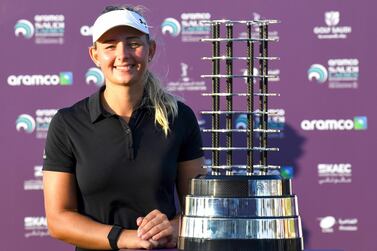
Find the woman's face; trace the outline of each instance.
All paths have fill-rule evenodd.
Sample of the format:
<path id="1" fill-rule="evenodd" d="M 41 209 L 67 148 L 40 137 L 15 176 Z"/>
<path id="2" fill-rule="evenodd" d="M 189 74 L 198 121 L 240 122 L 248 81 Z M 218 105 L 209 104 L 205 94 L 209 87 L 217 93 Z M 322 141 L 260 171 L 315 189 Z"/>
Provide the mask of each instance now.
<path id="1" fill-rule="evenodd" d="M 155 43 L 152 41 L 147 41 L 147 36 L 143 33 L 133 28 L 126 26 L 119 26 L 111 29 L 101 36 L 96 43 L 96 48 L 92 47 L 90 49 L 90 55 L 95 64 L 99 65 L 106 79 L 106 84 L 123 85 L 142 85 L 143 77 L 148 67 L 148 63 L 153 57 L 155 50 Z"/>

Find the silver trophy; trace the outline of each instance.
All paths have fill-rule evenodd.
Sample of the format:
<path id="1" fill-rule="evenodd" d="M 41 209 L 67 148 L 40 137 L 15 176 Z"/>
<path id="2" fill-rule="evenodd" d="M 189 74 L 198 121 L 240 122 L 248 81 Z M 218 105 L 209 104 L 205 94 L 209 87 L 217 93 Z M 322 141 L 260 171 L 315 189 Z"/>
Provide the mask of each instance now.
<path id="1" fill-rule="evenodd" d="M 300 218 L 297 205 L 297 198 L 292 192 L 290 179 L 282 177 L 280 173 L 280 166 L 270 165 L 267 160 L 268 153 L 280 149 L 267 146 L 268 134 L 280 131 L 268 128 L 268 118 L 277 114 L 268 110 L 268 98 L 279 94 L 268 92 L 268 80 L 277 76 L 268 74 L 268 61 L 279 59 L 268 55 L 269 42 L 278 41 L 268 36 L 268 26 L 279 22 L 275 20 L 256 20 L 246 21 L 214 20 L 207 22 L 211 29 L 212 37 L 201 41 L 212 43 L 212 57 L 206 57 L 202 59 L 212 61 L 212 74 L 201 76 L 212 79 L 212 92 L 202 94 L 212 98 L 212 110 L 201 112 L 212 117 L 212 128 L 202 131 L 211 134 L 212 146 L 203 148 L 204 151 L 210 151 L 212 156 L 211 165 L 203 166 L 211 171 L 206 175 L 197 177 L 191 181 L 191 190 L 185 201 L 185 206 L 180 226 L 178 245 L 178 250 L 202 251 L 244 250 L 267 251 L 296 251 L 303 250 L 303 238 Z M 247 117 L 247 129 L 238 129 L 233 127 L 234 116 L 245 113 Z M 233 73 L 234 61 L 246 61 L 247 75 L 238 75 Z M 237 78 L 246 78 L 247 83 L 244 92 L 233 92 L 233 85 Z M 233 98 L 245 99 L 246 107 L 241 112 L 233 109 Z M 233 30 L 236 25 L 246 27 L 247 37 L 233 37 Z M 245 135 L 245 146 L 233 146 L 233 137 L 236 133 Z M 234 44 L 239 45 L 243 43 L 247 51 L 246 56 L 234 56 Z M 235 164 L 233 160 L 235 152 L 244 152 L 246 165 Z M 254 110 L 254 96 L 259 100 L 259 108 Z M 225 63 L 226 73 L 221 73 L 219 67 Z M 221 44 L 226 44 L 225 53 L 221 53 Z M 220 126 L 220 122 L 225 116 L 225 128 Z M 255 66 L 259 66 L 259 73 L 255 75 L 254 70 Z M 259 83 L 259 90 L 254 93 L 254 86 Z M 256 162 L 254 152 L 261 152 Z M 219 37 L 222 30 L 226 32 L 226 37 Z M 225 109 L 220 104 L 221 100 L 225 100 Z M 258 140 L 254 139 L 254 135 L 258 135 Z M 226 146 L 221 146 L 224 140 Z M 254 126 L 257 120 L 259 125 Z M 225 86 L 220 84 L 224 82 Z"/>

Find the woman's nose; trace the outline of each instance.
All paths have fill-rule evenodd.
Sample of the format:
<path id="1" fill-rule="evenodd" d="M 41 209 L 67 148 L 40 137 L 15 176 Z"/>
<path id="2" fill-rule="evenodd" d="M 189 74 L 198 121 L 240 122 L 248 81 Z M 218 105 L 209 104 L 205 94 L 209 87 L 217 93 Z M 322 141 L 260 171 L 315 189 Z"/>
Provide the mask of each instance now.
<path id="1" fill-rule="evenodd" d="M 127 46 L 125 42 L 119 42 L 117 45 L 117 59 L 119 60 L 123 60 L 128 58 L 130 54 L 129 48 Z"/>

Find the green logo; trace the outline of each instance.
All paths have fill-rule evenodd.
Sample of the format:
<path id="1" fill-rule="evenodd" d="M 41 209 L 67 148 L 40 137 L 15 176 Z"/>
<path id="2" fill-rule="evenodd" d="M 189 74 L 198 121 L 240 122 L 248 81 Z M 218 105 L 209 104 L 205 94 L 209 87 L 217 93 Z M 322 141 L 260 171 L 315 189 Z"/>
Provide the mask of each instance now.
<path id="1" fill-rule="evenodd" d="M 63 85 L 72 85 L 73 83 L 73 76 L 72 72 L 60 72 L 60 84 Z"/>
<path id="2" fill-rule="evenodd" d="M 354 117 L 354 126 L 355 130 L 366 130 L 367 128 L 367 117 L 365 116 L 358 116 Z"/>

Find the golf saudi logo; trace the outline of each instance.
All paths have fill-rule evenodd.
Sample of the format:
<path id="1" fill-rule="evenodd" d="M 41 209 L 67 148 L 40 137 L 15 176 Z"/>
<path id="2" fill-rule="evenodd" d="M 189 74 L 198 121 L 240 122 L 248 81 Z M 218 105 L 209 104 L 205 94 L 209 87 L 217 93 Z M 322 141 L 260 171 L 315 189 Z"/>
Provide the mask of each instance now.
<path id="1" fill-rule="evenodd" d="M 179 23 L 176 19 L 172 18 L 166 18 L 161 25 L 162 33 L 164 34 L 169 33 L 170 35 L 175 37 L 178 36 L 181 30 L 181 27 Z"/>
<path id="2" fill-rule="evenodd" d="M 14 27 L 16 37 L 21 35 L 26 38 L 29 39 L 34 35 L 34 28 L 33 24 L 30 21 L 24 19 L 18 20 Z"/>
<path id="3" fill-rule="evenodd" d="M 22 114 L 20 115 L 19 115 L 16 121 L 16 127 L 17 131 L 21 131 L 22 130 L 26 132 L 27 133 L 31 133 L 35 130 L 36 124 L 36 123 L 33 117 L 27 114 Z"/>
<path id="4" fill-rule="evenodd" d="M 102 86 L 104 83 L 104 76 L 100 69 L 99 69 L 95 67 L 91 67 L 87 72 L 85 76 L 86 78 L 86 83 L 88 84 L 93 83 L 98 86 Z"/>
<path id="5" fill-rule="evenodd" d="M 324 83 L 327 79 L 328 78 L 328 74 L 327 70 L 323 65 L 317 64 L 312 64 L 308 71 L 308 79 L 311 81 L 315 80 L 320 83 Z"/>

